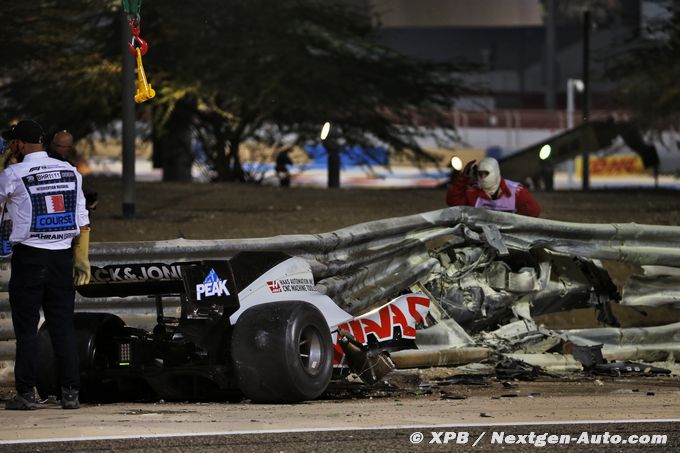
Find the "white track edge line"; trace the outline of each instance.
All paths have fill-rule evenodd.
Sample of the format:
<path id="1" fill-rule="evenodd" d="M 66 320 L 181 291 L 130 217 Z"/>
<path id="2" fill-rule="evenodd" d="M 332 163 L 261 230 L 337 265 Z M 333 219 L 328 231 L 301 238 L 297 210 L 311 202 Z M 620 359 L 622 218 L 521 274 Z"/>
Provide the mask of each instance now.
<path id="1" fill-rule="evenodd" d="M 391 425 L 367 427 L 353 427 L 319 428 L 300 429 L 296 428 L 263 430 L 240 430 L 232 431 L 172 433 L 107 436 L 76 437 L 66 438 L 49 438 L 18 440 L 0 440 L 0 445 L 21 444 L 90 441 L 111 440 L 144 439 L 186 437 L 194 437 L 240 435 L 265 434 L 301 433 L 312 432 L 334 432 L 353 431 L 411 429 L 452 428 L 471 427 L 469 428 L 485 427 L 532 426 L 599 424 L 611 424 L 622 423 L 626 424 L 649 423 L 680 423 L 680 419 L 615 419 L 611 420 L 556 421 L 528 422 L 515 422 L 451 424 L 423 425 Z"/>

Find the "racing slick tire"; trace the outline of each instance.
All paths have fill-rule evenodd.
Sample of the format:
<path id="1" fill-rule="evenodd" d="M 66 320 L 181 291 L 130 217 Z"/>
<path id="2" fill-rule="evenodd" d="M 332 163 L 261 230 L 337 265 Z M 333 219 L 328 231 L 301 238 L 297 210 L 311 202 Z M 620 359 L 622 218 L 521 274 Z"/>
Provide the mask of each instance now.
<path id="1" fill-rule="evenodd" d="M 248 309 L 239 317 L 233 332 L 231 349 L 232 357 L 239 388 L 250 401 L 261 403 L 290 403 L 314 399 L 321 395 L 327 388 L 332 374 L 333 354 L 332 340 L 328 324 L 319 310 L 309 303 L 297 301 L 262 304 Z"/>
<path id="2" fill-rule="evenodd" d="M 123 329 L 125 324 L 119 317 L 108 313 L 75 313 L 74 322 L 76 341 L 80 364 L 81 380 L 80 401 L 98 400 L 115 398 L 115 390 L 105 382 L 101 382 L 90 377 L 89 372 L 108 368 L 117 351 L 112 336 Z M 52 395 L 60 398 L 61 388 L 55 356 L 48 329 L 48 323 L 46 321 L 38 331 L 38 352 L 40 359 L 37 371 L 37 380 L 36 387 L 41 398 L 45 399 Z"/>

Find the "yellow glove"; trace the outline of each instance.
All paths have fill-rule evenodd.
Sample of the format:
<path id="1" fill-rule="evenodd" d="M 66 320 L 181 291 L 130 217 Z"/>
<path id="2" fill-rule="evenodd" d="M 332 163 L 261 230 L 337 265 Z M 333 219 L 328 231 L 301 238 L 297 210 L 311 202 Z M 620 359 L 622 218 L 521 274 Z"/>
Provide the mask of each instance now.
<path id="1" fill-rule="evenodd" d="M 73 247 L 74 267 L 74 282 L 75 286 L 79 286 L 88 284 L 91 278 L 89 256 L 89 241 L 90 229 L 89 228 L 81 228 L 80 235 L 74 238 L 72 246 Z"/>

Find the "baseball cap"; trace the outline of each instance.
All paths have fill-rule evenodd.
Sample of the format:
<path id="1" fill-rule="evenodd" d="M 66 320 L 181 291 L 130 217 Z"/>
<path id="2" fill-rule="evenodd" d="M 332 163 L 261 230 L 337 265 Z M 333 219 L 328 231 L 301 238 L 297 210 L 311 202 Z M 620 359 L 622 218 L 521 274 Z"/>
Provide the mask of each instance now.
<path id="1" fill-rule="evenodd" d="M 28 143 L 37 144 L 41 144 L 43 140 L 44 132 L 41 126 L 36 122 L 32 120 L 20 120 L 18 123 L 2 133 L 2 138 L 5 140 L 20 140 Z"/>

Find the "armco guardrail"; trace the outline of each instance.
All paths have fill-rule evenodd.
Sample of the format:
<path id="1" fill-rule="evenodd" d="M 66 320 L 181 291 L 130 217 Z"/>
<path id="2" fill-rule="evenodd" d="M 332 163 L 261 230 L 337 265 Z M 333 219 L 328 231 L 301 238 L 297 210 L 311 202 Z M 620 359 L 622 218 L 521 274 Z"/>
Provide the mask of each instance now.
<path id="1" fill-rule="evenodd" d="M 90 253 L 92 266 L 99 267 L 111 264 L 151 262 L 171 263 L 202 259 L 226 259 L 241 251 L 281 251 L 304 258 L 310 263 L 317 283 L 317 289 L 334 299 L 337 304 L 350 313 L 359 313 L 375 306 L 424 278 L 440 265 L 430 252 L 444 246 L 459 243 L 477 235 L 497 234 L 500 244 L 521 248 L 542 247 L 553 251 L 594 259 L 609 259 L 643 265 L 659 265 L 680 267 L 680 249 L 677 245 L 680 227 L 627 224 L 580 224 L 539 219 L 466 207 L 457 207 L 360 224 L 322 234 L 290 235 L 252 239 L 196 240 L 183 239 L 150 242 L 92 243 Z M 88 299 L 77 297 L 76 311 L 107 311 L 119 314 L 127 321 L 152 325 L 156 317 L 154 301 L 149 298 L 124 298 Z M 13 342 L 8 301 L 6 293 L 0 295 L 0 344 L 0 359 L 11 359 L 14 351 L 6 342 Z M 0 264 L 0 289 L 6 291 L 9 275 L 9 263 L 3 260 Z M 679 293 L 669 296 L 666 287 L 666 296 L 680 300 Z M 167 308 L 170 312 L 177 309 L 178 304 Z"/>

